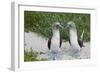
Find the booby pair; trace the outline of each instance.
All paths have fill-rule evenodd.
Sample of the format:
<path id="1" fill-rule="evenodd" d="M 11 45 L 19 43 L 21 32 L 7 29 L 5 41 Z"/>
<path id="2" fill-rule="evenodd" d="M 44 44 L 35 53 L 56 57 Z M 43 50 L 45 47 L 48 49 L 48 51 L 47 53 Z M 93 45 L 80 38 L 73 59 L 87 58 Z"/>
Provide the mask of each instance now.
<path id="1" fill-rule="evenodd" d="M 61 51 L 61 47 L 62 41 L 60 35 L 60 30 L 59 32 L 60 27 L 62 27 L 59 22 L 55 22 L 52 27 L 52 36 L 48 41 L 48 47 L 50 51 L 50 59 L 52 60 L 56 60 L 61 58 L 60 55 Z M 69 31 L 70 38 L 71 50 L 70 55 L 74 57 L 74 56 L 78 56 L 79 58 L 80 54 L 80 48 L 83 47 L 83 37 L 84 31 L 83 31 L 80 39 L 78 41 L 76 26 L 74 22 L 73 21 L 69 21 L 66 26 L 67 26 L 67 27 Z"/>

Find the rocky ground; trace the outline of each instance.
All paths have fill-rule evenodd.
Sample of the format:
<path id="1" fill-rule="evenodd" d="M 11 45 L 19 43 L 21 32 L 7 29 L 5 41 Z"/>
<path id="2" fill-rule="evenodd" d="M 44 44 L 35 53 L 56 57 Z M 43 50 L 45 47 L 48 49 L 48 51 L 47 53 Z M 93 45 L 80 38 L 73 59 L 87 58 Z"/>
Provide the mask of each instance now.
<path id="1" fill-rule="evenodd" d="M 70 48 L 69 42 L 63 42 L 63 44 L 61 50 L 62 50 L 61 53 L 63 53 L 59 55 L 61 55 L 61 58 L 59 59 L 63 60 L 67 60 L 78 59 L 76 58 L 71 56 L 68 54 L 72 52 L 69 52 Z M 80 55 L 80 59 L 89 59 L 90 57 L 90 43 L 88 42 L 86 42 L 84 43 L 85 47 L 81 48 Z M 43 54 L 39 55 L 38 54 L 38 58 L 47 58 L 48 60 L 49 56 L 49 51 L 47 50 L 48 51 Z"/>
<path id="2" fill-rule="evenodd" d="M 25 31 L 25 50 L 28 51 L 33 51 L 31 50 L 39 52 L 38 53 L 37 58 L 40 59 L 46 59 L 51 60 L 49 58 L 50 54 L 49 56 L 49 51 L 47 45 L 48 38 L 44 38 L 40 36 L 35 33 L 31 32 L 27 33 Z M 60 60 L 68 60 L 77 59 L 69 55 L 69 51 L 71 46 L 70 47 L 69 42 L 65 41 L 63 41 L 61 49 L 61 55 L 60 53 L 61 57 Z M 84 46 L 85 45 L 82 49 L 81 47 L 80 55 L 80 59 L 89 59 L 90 57 L 90 42 L 84 42 Z"/>

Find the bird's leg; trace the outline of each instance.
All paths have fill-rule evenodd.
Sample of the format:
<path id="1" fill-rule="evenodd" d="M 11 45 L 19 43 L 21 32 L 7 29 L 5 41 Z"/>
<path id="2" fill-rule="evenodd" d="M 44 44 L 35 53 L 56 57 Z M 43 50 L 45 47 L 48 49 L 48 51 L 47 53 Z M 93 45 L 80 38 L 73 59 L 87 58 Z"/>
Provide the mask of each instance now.
<path id="1" fill-rule="evenodd" d="M 49 56 L 50 60 L 55 60 L 55 55 L 56 57 L 55 52 L 56 51 L 50 51 L 50 55 L 49 53 L 50 57 Z"/>
<path id="2" fill-rule="evenodd" d="M 31 55 L 33 55 L 33 50 L 31 46 L 30 51 L 31 49 Z"/>
<path id="3" fill-rule="evenodd" d="M 50 60 L 60 60 L 61 58 L 61 51 L 56 50 L 52 50 L 51 52 L 50 50 Z"/>

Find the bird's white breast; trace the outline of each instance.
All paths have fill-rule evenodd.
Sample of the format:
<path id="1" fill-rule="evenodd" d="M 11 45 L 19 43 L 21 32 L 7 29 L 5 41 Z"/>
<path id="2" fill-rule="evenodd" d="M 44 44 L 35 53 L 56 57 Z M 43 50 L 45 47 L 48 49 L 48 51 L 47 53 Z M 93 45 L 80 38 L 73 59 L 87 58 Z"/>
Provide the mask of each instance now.
<path id="1" fill-rule="evenodd" d="M 59 46 L 60 44 L 60 35 L 59 31 L 54 31 L 51 41 L 51 50 L 60 50 Z"/>
<path id="2" fill-rule="evenodd" d="M 78 41 L 77 37 L 78 39 L 77 35 L 77 31 L 75 30 L 70 30 L 70 38 L 71 46 L 75 49 L 79 49 L 80 51 L 80 49 L 77 39 Z"/>

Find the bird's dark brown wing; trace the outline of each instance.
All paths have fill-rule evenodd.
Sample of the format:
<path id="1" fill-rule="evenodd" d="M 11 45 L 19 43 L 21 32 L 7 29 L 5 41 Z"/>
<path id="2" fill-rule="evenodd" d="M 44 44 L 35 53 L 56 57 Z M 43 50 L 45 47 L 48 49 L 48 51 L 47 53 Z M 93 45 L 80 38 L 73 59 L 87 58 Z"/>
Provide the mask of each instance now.
<path id="1" fill-rule="evenodd" d="M 60 37 L 60 49 L 62 44 L 62 39 Z"/>
<path id="2" fill-rule="evenodd" d="M 70 46 L 71 44 L 70 39 L 68 39 Z"/>
<path id="3" fill-rule="evenodd" d="M 78 42 L 78 43 L 81 48 L 84 47 L 83 42 L 84 41 L 79 39 Z"/>
<path id="4" fill-rule="evenodd" d="M 49 38 L 48 43 L 48 48 L 50 51 L 51 46 L 50 48 L 51 44 L 51 38 Z"/>

